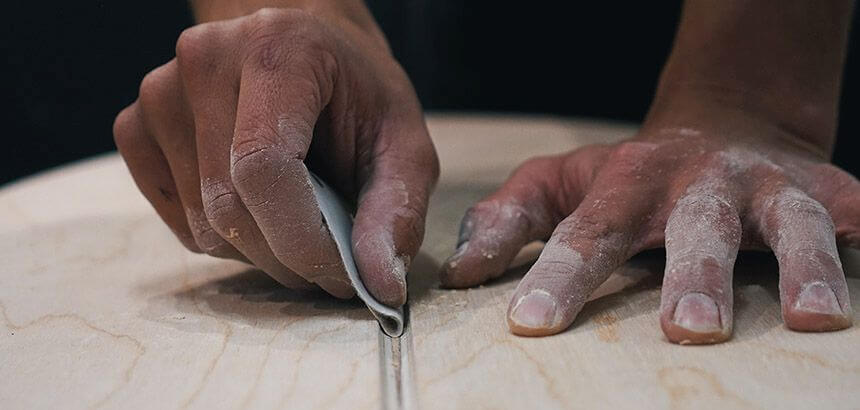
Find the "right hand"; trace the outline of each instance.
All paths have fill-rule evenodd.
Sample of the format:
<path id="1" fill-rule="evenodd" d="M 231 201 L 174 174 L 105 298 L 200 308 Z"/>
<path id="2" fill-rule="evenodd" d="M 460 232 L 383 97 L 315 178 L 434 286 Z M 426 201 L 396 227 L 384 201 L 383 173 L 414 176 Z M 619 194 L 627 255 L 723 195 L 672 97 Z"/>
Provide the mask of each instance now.
<path id="1" fill-rule="evenodd" d="M 249 261 L 289 288 L 320 287 L 336 297 L 349 298 L 354 293 L 313 194 L 308 168 L 320 175 L 357 206 L 352 241 L 356 262 L 365 285 L 379 301 L 396 307 L 406 300 L 405 274 L 422 241 L 428 198 L 439 173 L 438 160 L 423 119 L 421 107 L 407 76 L 378 37 L 353 25 L 337 25 L 319 16 L 295 9 L 263 9 L 249 16 L 198 25 L 185 31 L 177 41 L 177 57 L 148 74 L 141 83 L 139 99 L 119 114 L 114 125 L 116 143 L 142 193 L 187 248 L 214 256 Z"/>

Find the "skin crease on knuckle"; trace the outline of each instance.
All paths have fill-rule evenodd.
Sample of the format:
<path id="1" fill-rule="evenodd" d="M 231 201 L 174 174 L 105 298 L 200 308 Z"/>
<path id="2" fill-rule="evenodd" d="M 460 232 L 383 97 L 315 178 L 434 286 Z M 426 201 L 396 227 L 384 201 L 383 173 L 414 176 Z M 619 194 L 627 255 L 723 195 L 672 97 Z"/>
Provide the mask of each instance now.
<path id="1" fill-rule="evenodd" d="M 270 188 L 276 184 L 283 178 L 288 178 L 295 181 L 300 181 L 304 179 L 302 174 L 303 162 L 298 156 L 285 153 L 276 146 L 271 146 L 249 150 L 233 151 L 230 170 L 233 184 L 246 206 L 250 208 L 265 206 L 274 200 L 269 193 Z M 258 143 L 250 143 L 247 145 L 258 145 Z M 307 186 L 310 186 L 310 181 L 306 181 Z"/>
<path id="2" fill-rule="evenodd" d="M 181 108 L 177 107 L 176 92 L 169 87 L 176 87 L 178 78 L 174 77 L 172 68 L 169 63 L 155 69 L 146 75 L 141 83 L 139 101 L 141 109 L 148 123 L 164 127 L 174 123 L 174 119 Z M 201 251 L 212 256 L 225 258 L 244 259 L 241 255 L 211 227 L 204 209 L 197 209 L 191 206 L 185 206 L 185 212 L 187 216 L 187 222 L 197 248 Z M 159 143 L 165 150 L 175 150 L 174 145 L 182 143 L 181 141 L 168 138 L 160 138 Z M 175 153 L 179 151 L 167 151 Z"/>
<path id="3" fill-rule="evenodd" d="M 210 225 L 223 236 L 230 236 L 234 234 L 230 228 L 235 225 L 235 221 L 240 218 L 239 207 L 241 203 L 237 195 L 231 188 L 230 184 L 223 181 L 211 180 L 207 180 L 201 182 L 201 189 L 204 212 Z"/>
<path id="4" fill-rule="evenodd" d="M 565 329 L 570 324 L 581 309 L 590 294 L 618 262 L 615 256 L 621 254 L 627 241 L 623 233 L 612 233 L 593 243 L 575 245 L 563 239 L 564 235 L 554 235 L 548 242 L 537 262 L 517 288 L 508 310 L 508 325 L 515 334 L 526 336 L 539 336 L 557 333 Z M 541 313 L 535 314 L 535 306 L 540 306 Z"/>
<path id="5" fill-rule="evenodd" d="M 731 272 L 739 246 L 758 248 L 761 241 L 746 235 L 753 235 L 757 222 L 754 192 L 791 176 L 802 174 L 809 161 L 790 153 L 775 152 L 764 155 L 756 148 L 717 140 L 704 140 L 701 145 L 692 144 L 683 138 L 704 138 L 701 130 L 684 127 L 683 132 L 676 130 L 665 131 L 661 138 L 648 138 L 646 142 L 626 142 L 611 148 L 605 163 L 590 179 L 595 180 L 602 174 L 611 174 L 610 179 L 603 181 L 664 185 L 669 188 L 654 190 L 653 200 L 669 202 L 672 197 L 683 198 L 675 204 L 684 217 L 676 220 L 688 220 L 676 228 L 667 227 L 665 235 L 661 232 L 667 225 L 671 207 L 658 205 L 640 234 L 646 238 L 643 249 L 662 244 L 664 237 L 668 247 L 675 248 L 667 267 L 686 271 L 686 277 L 672 288 L 664 288 L 664 292 L 681 292 L 663 296 L 666 302 L 660 324 L 671 323 L 675 303 L 687 292 L 700 292 L 718 300 L 719 315 L 723 318 L 720 328 L 711 333 L 687 334 L 671 329 L 666 332 L 671 340 L 698 343 L 712 343 L 726 340 L 731 334 Z M 798 190 L 805 198 L 801 200 L 789 190 L 780 194 L 782 201 L 771 201 L 770 208 L 783 215 L 783 226 L 791 219 L 801 218 L 811 223 L 805 229 L 819 232 L 807 236 L 810 240 L 787 239 L 791 245 L 789 250 L 780 250 L 778 242 L 773 244 L 775 252 L 802 254 L 805 248 L 814 249 L 807 259 L 815 259 L 818 266 L 830 265 L 841 274 L 834 277 L 838 300 L 847 308 L 847 289 L 844 285 L 834 240 L 835 232 L 826 209 Z M 575 283 L 566 285 L 562 271 L 581 270 L 593 261 L 583 262 L 582 255 L 551 240 L 539 260 L 547 270 L 546 282 L 572 287 L 560 291 L 569 298 L 559 303 L 568 304 L 575 299 L 584 299 L 589 295 L 577 295 L 577 288 L 589 288 L 585 275 L 579 275 Z M 555 333 L 544 331 L 535 332 L 512 321 L 511 314 L 529 293 L 543 293 L 546 298 L 559 294 L 560 289 L 548 289 L 530 284 L 518 290 L 509 310 L 509 324 L 514 333 L 525 335 L 541 335 Z M 594 242 L 616 232 L 616 228 L 597 229 L 587 218 L 576 223 L 581 230 L 568 236 Z M 469 222 L 462 228 L 467 232 L 474 229 L 474 207 L 464 220 Z M 846 181 L 834 177 L 830 184 L 854 185 L 855 180 Z M 550 327 L 557 331 L 562 320 L 561 316 L 552 318 Z M 712 222 L 703 226 L 697 222 L 702 218 L 710 218 Z M 569 163 L 564 166 L 566 172 L 577 168 Z M 542 164 L 542 158 L 526 164 Z M 704 251 L 693 249 L 704 247 L 709 248 Z M 706 230 L 696 233 L 697 227 Z"/>
<path id="6" fill-rule="evenodd" d="M 518 250 L 512 247 L 525 245 L 526 238 L 535 236 L 532 218 L 541 218 L 541 212 L 531 212 L 518 203 L 489 200 L 475 205 L 469 212 L 461 225 L 460 239 L 455 253 L 446 261 L 442 280 L 447 287 L 466 287 L 502 274 Z M 469 252 L 469 259 L 460 260 Z"/>
<path id="7" fill-rule="evenodd" d="M 279 211 L 268 191 L 294 190 L 281 186 L 306 174 L 303 151 L 284 140 L 292 140 L 295 133 L 310 135 L 318 128 L 353 145 L 367 128 L 376 127 L 365 117 L 384 116 L 396 127 L 414 129 L 420 124 L 425 134 L 408 145 L 421 153 L 407 152 L 407 159 L 422 158 L 423 172 L 432 171 L 434 183 L 439 173 L 438 160 L 423 121 L 420 107 L 405 74 L 388 54 L 383 55 L 380 50 L 358 50 L 371 44 L 370 40 L 338 27 L 330 26 L 330 22 L 303 11 L 269 8 L 240 18 L 202 23 L 184 31 L 176 42 L 175 78 L 166 78 L 161 69 L 154 71 L 142 84 L 141 97 L 152 111 L 164 108 L 166 99 L 177 99 L 164 90 L 178 84 L 188 90 L 204 90 L 207 83 L 219 76 L 236 76 L 244 89 L 247 80 L 254 85 L 264 84 L 274 78 L 291 78 L 273 83 L 278 90 L 254 90 L 243 105 L 272 106 L 266 95 L 289 93 L 301 101 L 274 124 L 268 117 L 251 112 L 236 124 L 236 132 L 252 138 L 237 138 L 231 146 L 230 175 L 235 191 L 226 190 L 216 181 L 200 181 L 199 212 L 190 212 L 187 219 L 196 244 L 213 256 L 228 256 L 231 246 L 223 238 L 240 215 L 236 211 L 237 202 L 246 206 L 268 240 L 273 234 L 270 225 L 289 218 Z M 423 236 L 423 220 L 432 181 L 426 192 L 413 195 L 404 188 L 397 192 L 408 201 L 393 212 L 387 248 L 394 253 L 385 259 L 400 265 L 404 273 Z M 297 232 L 282 232 L 275 236 L 303 237 L 327 230 L 322 221 L 311 221 L 312 216 L 295 226 Z M 347 69 L 338 66 L 337 57 L 345 51 L 359 67 Z M 337 166 L 345 169 L 354 168 L 355 158 L 342 155 Z M 332 109 L 324 124 L 315 123 L 322 109 Z M 293 259 L 282 250 L 273 249 L 278 259 Z M 291 198 L 304 204 L 314 198 Z M 303 191 L 312 192 L 309 180 Z M 340 85 L 335 84 L 338 75 L 344 78 Z M 404 118 L 397 117 L 405 111 L 412 113 Z M 298 259 L 315 259 L 306 255 L 298 255 Z M 349 107 L 365 107 L 360 113 Z M 384 79 L 389 82 L 379 89 L 379 83 Z M 386 108 L 384 104 L 393 104 L 398 109 Z M 372 137 L 365 145 L 376 145 Z M 333 95 L 334 87 L 340 87 L 337 95 Z M 339 145 L 345 143 L 337 141 L 327 144 Z"/>
<path id="8" fill-rule="evenodd" d="M 511 330 L 518 334 L 527 336 L 544 335 L 560 331 L 570 324 L 591 293 L 620 262 L 627 258 L 631 243 L 631 234 L 616 217 L 605 214 L 606 209 L 599 206 L 599 200 L 594 200 L 587 205 L 583 206 L 557 226 L 541 255 L 517 288 L 508 312 L 508 322 Z"/>
<path id="9" fill-rule="evenodd" d="M 562 219 L 561 214 L 555 210 L 555 201 L 551 200 L 548 185 L 560 186 L 554 183 L 559 175 L 555 171 L 563 156 L 532 158 L 516 169 L 507 183 L 495 194 L 471 207 L 461 221 L 456 252 L 447 259 L 443 267 L 441 279 L 444 285 L 453 288 L 472 286 L 503 274 L 521 247 L 529 241 L 548 237 L 556 223 Z"/>
<path id="10" fill-rule="evenodd" d="M 244 34 L 247 40 L 243 50 L 244 60 L 243 65 L 252 69 L 245 75 L 264 75 L 275 74 L 281 76 L 286 75 L 292 79 L 283 85 L 288 86 L 304 80 L 308 83 L 303 88 L 304 92 L 296 95 L 307 95 L 310 101 L 307 105 L 312 106 L 326 103 L 333 90 L 338 65 L 335 51 L 339 49 L 330 39 L 332 35 L 315 18 L 300 10 L 262 9 L 245 21 Z M 321 111 L 321 106 L 316 111 Z"/>
<path id="11" fill-rule="evenodd" d="M 195 77 L 213 75 L 225 63 L 223 57 L 229 53 L 230 46 L 224 42 L 221 31 L 226 23 L 222 22 L 211 22 L 194 26 L 183 31 L 178 38 L 176 45 L 176 59 L 185 78 L 191 79 Z"/>
<path id="12" fill-rule="evenodd" d="M 835 241 L 835 227 L 825 207 L 795 187 L 782 187 L 771 193 L 762 206 L 761 214 L 763 234 L 779 260 L 781 273 L 780 294 L 783 304 L 783 315 L 788 326 L 797 330 L 834 330 L 851 326 L 851 308 L 843 271 Z"/>
<path id="13" fill-rule="evenodd" d="M 247 208 L 254 218 L 277 259 L 286 266 L 310 282 L 316 283 L 337 297 L 348 298 L 353 294 L 345 276 L 345 272 L 333 243 L 319 242 L 330 235 L 320 213 L 309 211 L 317 207 L 313 195 L 313 189 L 304 164 L 296 155 L 284 154 L 282 149 L 270 146 L 238 152 L 234 150 L 231 171 L 233 185 Z M 272 191 L 277 186 L 281 188 L 290 187 L 290 196 L 292 214 L 287 216 Z M 309 246 L 299 238 L 312 238 L 317 245 Z M 249 147 L 257 145 L 252 143 Z"/>
<path id="14" fill-rule="evenodd" d="M 315 18 L 304 13 L 279 10 L 263 10 L 245 21 L 244 34 L 249 45 L 244 52 L 243 73 L 257 81 L 266 81 L 273 75 L 290 78 L 290 82 L 278 85 L 281 91 L 301 100 L 277 126 L 277 130 L 259 130 L 245 120 L 237 123 L 237 131 L 252 138 L 238 138 L 233 147 L 232 173 L 234 182 L 244 202 L 262 225 L 275 221 L 259 220 L 272 217 L 272 199 L 264 194 L 269 188 L 300 177 L 303 170 L 304 151 L 292 146 L 282 149 L 297 134 L 314 135 L 316 145 L 335 145 L 329 149 L 343 151 L 342 145 L 357 144 L 368 113 L 353 113 L 356 106 L 368 111 L 380 103 L 376 96 L 379 91 L 364 92 L 369 85 L 347 76 L 337 89 L 336 77 L 350 74 L 337 66 L 337 53 L 342 52 L 334 35 Z M 403 282 L 411 257 L 423 234 L 421 221 L 426 210 L 417 208 L 420 202 L 426 202 L 426 195 L 407 199 L 410 203 L 398 207 L 388 229 L 375 229 L 373 237 L 365 237 L 355 245 L 359 265 L 392 274 L 393 280 Z M 326 236 L 325 227 L 320 221 L 297 221 L 299 230 L 314 235 L 316 225 L 322 236 Z M 310 255 L 286 255 L 281 249 L 274 249 L 278 259 L 309 259 Z M 354 154 L 325 159 L 337 163 L 355 163 Z M 261 163 L 266 157 L 294 158 L 274 166 Z M 390 302 L 402 299 L 403 290 L 398 290 L 385 298 Z M 409 190 L 401 189 L 395 193 L 378 192 L 374 195 L 410 194 Z M 359 75 L 365 77 L 379 68 L 372 66 Z M 363 143 L 369 146 L 376 146 L 377 138 Z M 357 145 L 350 152 L 361 151 Z M 266 231 L 267 238 L 276 234 Z M 404 282 L 394 288 L 405 288 Z M 377 167 L 381 158 L 374 158 Z M 370 63 L 359 59 L 361 65 Z M 265 105 L 268 101 L 254 101 Z M 300 156 L 289 152 L 303 152 Z M 368 264 L 368 258 L 377 262 Z M 391 185 L 398 181 L 385 181 Z"/>
<path id="15" fill-rule="evenodd" d="M 667 223 L 665 245 L 667 252 L 666 272 L 661 293 L 661 326 L 670 341 L 682 344 L 695 343 L 712 343 L 726 340 L 730 336 L 732 325 L 731 274 L 741 238 L 741 222 L 735 206 L 715 192 L 721 191 L 714 186 L 724 184 L 706 180 L 690 187 L 682 198 L 678 200 Z"/>

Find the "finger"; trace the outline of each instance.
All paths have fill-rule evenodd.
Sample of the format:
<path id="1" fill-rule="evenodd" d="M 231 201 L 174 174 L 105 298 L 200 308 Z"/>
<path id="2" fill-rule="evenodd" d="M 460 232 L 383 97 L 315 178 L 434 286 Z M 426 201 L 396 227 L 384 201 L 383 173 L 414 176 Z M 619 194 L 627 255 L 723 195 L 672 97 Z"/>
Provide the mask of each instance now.
<path id="1" fill-rule="evenodd" d="M 852 318 L 847 285 L 837 250 L 834 225 L 826 209 L 819 203 L 800 190 L 792 187 L 781 186 L 767 192 L 760 193 L 756 203 L 759 204 L 761 237 L 774 252 L 779 263 L 780 275 L 779 285 L 783 319 L 790 329 L 805 331 L 822 331 L 843 329 L 851 325 Z"/>
<path id="2" fill-rule="evenodd" d="M 397 122 L 401 124 L 420 124 L 419 129 L 386 129 L 379 135 L 375 149 L 379 151 L 374 155 L 366 176 L 360 176 L 360 184 L 363 188 L 359 196 L 352 238 L 356 261 L 363 282 L 374 297 L 383 303 L 394 307 L 403 305 L 407 298 L 406 275 L 411 261 L 418 251 L 423 239 L 424 225 L 429 197 L 439 174 L 438 160 L 419 111 L 413 120 Z"/>
<path id="3" fill-rule="evenodd" d="M 817 178 L 808 191 L 811 196 L 822 204 L 828 211 L 836 227 L 837 244 L 860 249 L 860 181 L 852 175 L 830 164 L 825 164 L 820 167 Z"/>
<path id="4" fill-rule="evenodd" d="M 506 271 L 521 248 L 531 241 L 547 239 L 558 222 L 573 211 L 587 191 L 593 170 L 597 168 L 594 162 L 602 157 L 605 147 L 592 146 L 575 152 L 571 155 L 535 158 L 528 161 L 518 168 L 500 189 L 468 210 L 462 221 L 456 251 L 443 265 L 440 277 L 442 284 L 449 287 L 465 287 L 474 286 L 501 275 Z"/>
<path id="5" fill-rule="evenodd" d="M 471 207 L 466 213 L 461 223 L 456 252 L 443 264 L 440 278 L 443 285 L 449 287 L 465 287 L 474 286 L 501 275 L 508 267 L 519 250 L 530 241 L 547 238 L 560 219 L 554 199 L 554 194 L 557 190 L 558 163 L 564 160 L 560 157 L 549 157 L 530 160 L 516 170 L 501 188 L 490 196 Z"/>
<path id="6" fill-rule="evenodd" d="M 195 241 L 188 225 L 183 207 L 167 161 L 154 139 L 146 130 L 141 116 L 139 103 L 135 103 L 129 107 L 123 110 L 116 118 L 113 129 L 116 145 L 126 163 L 134 181 L 144 196 L 152 205 L 157 213 L 186 248 L 195 252 L 201 252 Z"/>
<path id="7" fill-rule="evenodd" d="M 186 216 L 192 234 L 198 247 L 209 255 L 240 260 L 247 260 L 235 248 L 218 235 L 209 224 L 203 209 L 201 196 L 193 120 L 180 79 L 176 59 L 152 71 L 142 81 L 140 96 L 141 108 L 148 127 L 152 132 L 170 167 Z"/>
<path id="8" fill-rule="evenodd" d="M 634 253 L 632 242 L 636 225 L 642 222 L 642 211 L 631 205 L 642 206 L 631 198 L 637 197 L 630 193 L 623 194 L 618 189 L 588 195 L 574 213 L 560 223 L 553 233 L 537 262 L 532 267 L 516 289 L 508 311 L 508 324 L 513 333 L 526 336 L 540 336 L 558 333 L 570 326 L 587 299 L 612 272 Z M 611 207 L 604 206 L 608 203 L 615 205 Z"/>
<path id="9" fill-rule="evenodd" d="M 321 214 L 304 160 L 307 154 L 318 115 L 331 97 L 333 81 L 330 73 L 319 73 L 304 59 L 296 58 L 297 54 L 278 51 L 279 44 L 270 41 L 256 48 L 246 57 L 242 72 L 234 137 L 231 149 L 231 178 L 233 185 L 278 260 L 288 268 L 337 297 L 348 298 L 354 294 L 338 252 Z"/>
<path id="10" fill-rule="evenodd" d="M 196 124 L 195 131 L 203 210 L 212 229 L 246 257 L 256 266 L 289 288 L 302 289 L 315 287 L 278 261 L 235 189 L 230 175 L 230 149 L 232 145 L 238 99 L 238 72 L 231 75 L 217 75 L 213 72 L 204 72 L 214 66 L 197 64 L 187 69 L 183 82 L 188 93 Z M 220 64 L 229 63 L 225 57 Z"/>
<path id="11" fill-rule="evenodd" d="M 678 200 L 667 222 L 665 240 L 667 260 L 661 293 L 661 326 L 666 336 L 671 342 L 683 344 L 695 344 L 714 343 L 726 340 L 730 337 L 732 328 L 732 273 L 742 234 L 741 222 L 737 209 L 724 189 L 704 189 L 692 188 Z"/>

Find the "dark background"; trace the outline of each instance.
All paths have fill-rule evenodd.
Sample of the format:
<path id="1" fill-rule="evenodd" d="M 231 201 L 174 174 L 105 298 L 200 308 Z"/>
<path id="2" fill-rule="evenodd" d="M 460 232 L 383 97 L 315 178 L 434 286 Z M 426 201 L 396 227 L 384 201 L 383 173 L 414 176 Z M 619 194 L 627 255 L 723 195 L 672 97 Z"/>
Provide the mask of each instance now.
<path id="1" fill-rule="evenodd" d="M 390 40 L 395 54 L 409 73 L 426 110 L 513 111 L 640 121 L 646 113 L 660 69 L 669 52 L 680 10 L 680 1 L 644 2 L 588 2 L 574 7 L 554 8 L 490 1 L 407 0 L 368 0 L 370 6 Z M 136 98 L 138 84 L 145 73 L 173 57 L 176 37 L 192 20 L 183 0 L 142 1 L 79 1 L 17 2 L 7 8 L 0 31 L 2 124 L 5 135 L 5 158 L 0 163 L 0 184 L 78 158 L 114 149 L 110 127 L 117 112 Z M 860 50 L 855 32 L 846 69 L 836 162 L 858 174 L 857 151 L 847 147 L 860 131 Z"/>

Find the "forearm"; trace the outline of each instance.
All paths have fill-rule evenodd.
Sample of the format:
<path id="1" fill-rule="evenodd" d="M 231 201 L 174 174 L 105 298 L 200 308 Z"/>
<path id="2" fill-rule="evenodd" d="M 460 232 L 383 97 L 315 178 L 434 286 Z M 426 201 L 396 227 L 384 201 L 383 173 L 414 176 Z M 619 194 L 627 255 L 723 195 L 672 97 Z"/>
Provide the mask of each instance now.
<path id="1" fill-rule="evenodd" d="M 647 123 L 662 123 L 679 112 L 692 116 L 708 116 L 707 110 L 722 109 L 743 111 L 795 135 L 826 153 L 830 152 L 834 141 L 843 66 L 853 5 L 852 0 L 687 0 L 673 50 L 664 70 Z"/>
<path id="2" fill-rule="evenodd" d="M 269 7 L 282 8 L 294 8 L 304 10 L 333 22 L 338 25 L 355 27 L 372 36 L 387 50 L 388 45 L 384 35 L 378 26 L 363 0 L 189 0 L 196 20 L 200 23 L 233 18 L 251 14 L 260 9 Z"/>

